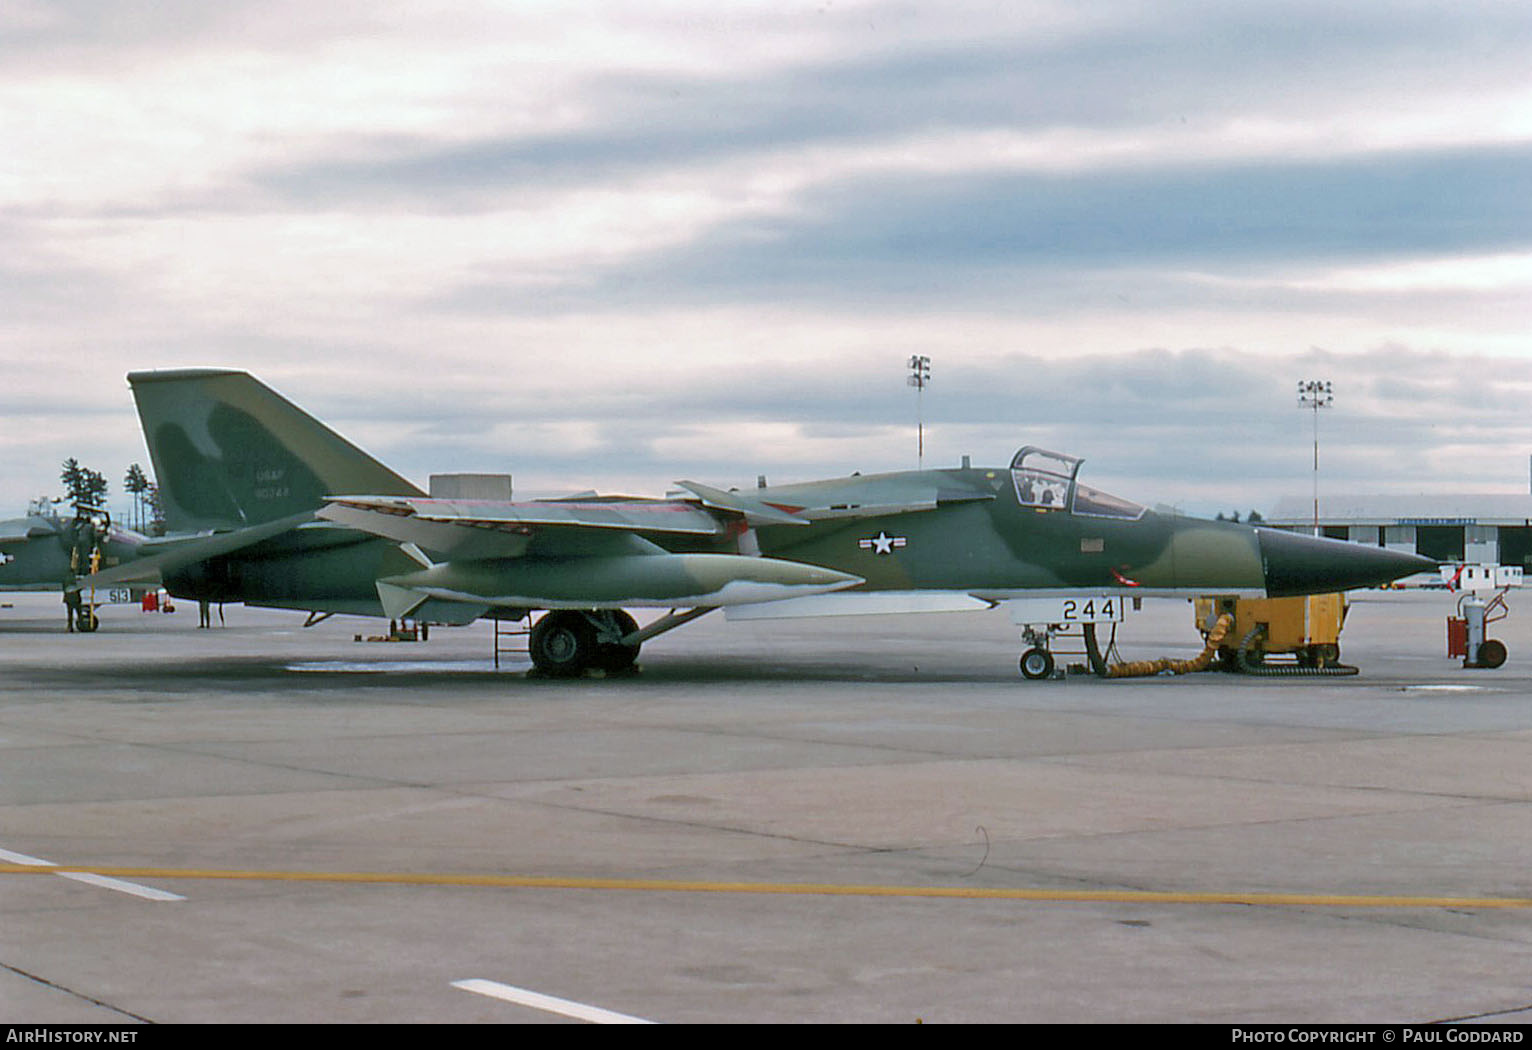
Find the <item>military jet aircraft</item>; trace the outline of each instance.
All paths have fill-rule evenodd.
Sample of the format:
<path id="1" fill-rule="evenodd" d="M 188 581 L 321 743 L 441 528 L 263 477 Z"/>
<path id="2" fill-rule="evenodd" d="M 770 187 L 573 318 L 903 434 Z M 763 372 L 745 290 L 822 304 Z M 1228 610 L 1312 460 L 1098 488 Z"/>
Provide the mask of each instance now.
<path id="1" fill-rule="evenodd" d="M 112 523 L 104 512 L 78 507 L 73 517 L 61 517 L 44 504 L 32 507 L 25 517 L 0 522 L 0 591 L 61 591 L 78 588 L 78 578 L 91 573 L 93 553 L 99 567 L 109 568 L 136 558 L 150 538 Z M 73 627 L 84 632 L 94 630 L 98 621 L 88 601 L 71 604 Z"/>
<path id="2" fill-rule="evenodd" d="M 247 374 L 218 368 L 129 374 L 170 528 L 204 534 L 101 576 L 103 583 L 157 573 L 176 597 L 458 624 L 484 617 L 519 620 L 541 612 L 529 635 L 532 663 L 551 676 L 631 667 L 643 642 L 720 607 L 749 616 L 985 608 L 1035 596 L 1292 595 L 1372 586 L 1434 567 L 1434 563 L 1400 552 L 1153 511 L 1079 482 L 1080 459 L 1028 446 L 1005 467 L 961 467 L 841 478 L 737 491 L 684 480 L 665 499 L 593 495 L 558 500 L 504 501 L 434 499 Z M 626 610 L 645 607 L 669 610 L 642 629 Z"/>

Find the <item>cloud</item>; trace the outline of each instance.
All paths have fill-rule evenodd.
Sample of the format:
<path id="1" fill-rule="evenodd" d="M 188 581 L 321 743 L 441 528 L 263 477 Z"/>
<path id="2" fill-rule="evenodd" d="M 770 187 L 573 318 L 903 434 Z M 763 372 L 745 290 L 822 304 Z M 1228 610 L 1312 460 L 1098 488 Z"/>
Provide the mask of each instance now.
<path id="1" fill-rule="evenodd" d="M 1524 202 L 1532 185 L 1530 148 L 1436 155 L 1396 156 L 1332 164 L 1199 167 L 1066 178 L 1032 176 L 885 180 L 867 179 L 836 187 L 806 203 L 801 221 L 753 225 L 718 237 L 721 247 L 700 246 L 694 278 L 710 270 L 723 250 L 751 248 L 773 268 L 801 259 L 811 271 L 818 264 L 978 269 L 994 266 L 1053 267 L 1211 261 L 1238 263 L 1486 251 L 1526 245 L 1532 232 L 1532 212 Z"/>
<path id="2" fill-rule="evenodd" d="M 1321 378 L 1334 382 L 1337 402 L 1320 416 L 1324 483 L 1358 491 L 1520 491 L 1522 450 L 1532 448 L 1532 427 L 1521 408 L 1532 391 L 1532 366 L 1386 345 L 1356 355 L 1312 351 L 1276 359 L 1225 349 L 1177 351 L 1154 349 L 1064 359 L 1015 353 L 978 364 L 937 359 L 933 384 L 923 400 L 929 464 L 955 464 L 960 455 L 1001 467 L 1022 444 L 1036 444 L 1087 457 L 1090 483 L 1143 501 L 1171 500 L 1196 508 L 1269 507 L 1284 493 L 1308 491 L 1312 420 L 1294 396 L 1298 379 Z M 442 469 L 497 469 L 515 472 L 520 486 L 547 493 L 594 486 L 655 494 L 679 476 L 725 485 L 749 485 L 758 472 L 780 481 L 914 467 L 916 404 L 896 361 L 826 362 L 775 372 L 762 366 L 668 372 L 623 393 L 607 388 L 552 402 L 537 391 L 500 390 L 493 413 L 457 420 L 449 397 L 424 412 L 383 402 L 368 409 L 400 420 L 378 452 L 415 475 Z M 1470 461 L 1443 461 L 1442 441 L 1484 450 Z M 1495 373 L 1504 387 L 1499 397 L 1484 397 L 1484 374 Z"/>
<path id="3" fill-rule="evenodd" d="M 1179 4 L 1174 18 L 1153 5 L 1098 5 L 1095 14 L 1037 16 L 1037 4 L 1014 13 L 952 11 L 950 19 L 915 19 L 893 7 L 881 9 L 891 29 L 870 31 L 855 18 L 819 19 L 818 32 L 805 33 L 785 19 L 766 25 L 763 34 L 805 34 L 818 45 L 796 60 L 600 70 L 554 86 L 543 108 L 567 116 L 542 127 L 524 125 L 465 139 L 451 130 L 334 141 L 334 155 L 307 157 L 249 172 L 248 179 L 293 203 L 373 207 L 408 202 L 484 209 L 513 194 L 666 174 L 747 157 L 759 163 L 833 146 L 875 150 L 878 144 L 967 131 L 1039 136 L 1070 128 L 1141 140 L 1212 127 L 1224 141 L 1205 140 L 1201 148 L 1227 151 L 1230 138 L 1260 152 L 1264 138 L 1306 126 L 1312 154 L 1462 143 L 1463 126 L 1513 136 L 1529 133 L 1520 74 L 1532 35 L 1532 17 L 1509 4 L 1478 5 L 1472 11 L 1427 5 Z M 703 16 L 691 25 L 696 42 L 736 46 L 735 26 Z M 515 97 L 522 84 L 509 70 L 500 70 Z"/>
<path id="4" fill-rule="evenodd" d="M 1526 252 L 1532 241 L 1532 147 L 1502 148 L 1374 157 L 1326 163 L 1200 166 L 1073 176 L 1013 175 L 866 176 L 804 192 L 790 212 L 723 223 L 687 241 L 620 256 L 607 266 L 589 266 L 544 286 L 521 286 L 501 280 L 467 282 L 434 300 L 439 308 L 513 312 L 630 310 L 635 302 L 700 305 L 760 301 L 907 309 L 962 307 L 1002 312 L 1072 311 L 1136 300 L 1169 306 L 1216 305 L 1239 309 L 1257 297 L 1282 307 L 1319 300 L 1364 303 L 1390 291 L 1288 279 L 1293 272 L 1391 261 Z M 1240 277 L 1266 280 L 1263 288 L 1226 283 Z"/>

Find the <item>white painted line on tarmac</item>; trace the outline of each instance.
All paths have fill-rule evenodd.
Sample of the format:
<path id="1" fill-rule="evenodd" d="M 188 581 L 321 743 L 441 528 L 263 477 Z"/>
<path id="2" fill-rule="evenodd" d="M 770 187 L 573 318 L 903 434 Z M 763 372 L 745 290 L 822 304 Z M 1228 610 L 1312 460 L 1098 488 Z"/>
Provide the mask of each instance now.
<path id="1" fill-rule="evenodd" d="M 179 901 L 188 899 L 183 896 L 166 891 L 107 876 L 75 872 L 59 872 L 61 877 L 83 883 L 130 894 L 144 899 L 156 901 Z"/>
<path id="2" fill-rule="evenodd" d="M 1416 684 L 1401 687 L 1401 691 L 1408 693 L 1463 693 L 1487 691 L 1485 686 L 1473 684 Z"/>
<path id="3" fill-rule="evenodd" d="M 177 894 L 108 876 L 80 872 L 58 871 L 56 875 L 75 881 L 137 896 L 144 899 L 158 901 L 181 901 L 187 898 Z M 59 867 L 53 862 L 6 850 L 0 848 L 0 861 L 24 866 Z"/>
<path id="4" fill-rule="evenodd" d="M 558 998 L 492 981 L 480 979 L 468 979 L 451 982 L 453 986 L 466 991 L 597 1024 L 654 1024 L 655 1022 L 568 1000 Z"/>

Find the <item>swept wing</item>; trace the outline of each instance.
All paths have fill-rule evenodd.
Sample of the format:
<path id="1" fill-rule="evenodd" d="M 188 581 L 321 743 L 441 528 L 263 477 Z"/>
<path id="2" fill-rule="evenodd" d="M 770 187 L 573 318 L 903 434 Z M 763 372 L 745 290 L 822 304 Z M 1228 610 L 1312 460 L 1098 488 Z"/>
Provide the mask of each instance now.
<path id="1" fill-rule="evenodd" d="M 141 556 L 132 561 L 85 577 L 84 584 L 103 587 L 126 583 L 159 582 L 164 574 L 195 563 L 233 553 L 286 533 L 314 520 L 313 512 L 308 512 L 250 527 L 227 532 L 173 537 L 147 541 L 140 546 Z"/>
<path id="2" fill-rule="evenodd" d="M 526 556 L 536 536 L 555 548 L 551 553 L 572 555 L 591 545 L 590 534 L 653 534 L 711 538 L 725 535 L 726 527 L 716 517 L 686 503 L 661 500 L 584 498 L 568 501 L 502 502 L 366 496 L 348 496 L 335 499 L 318 512 L 318 518 L 457 558 L 502 558 Z"/>
<path id="3" fill-rule="evenodd" d="M 595 497 L 561 501 L 507 502 L 349 496 L 334 499 L 318 512 L 322 520 L 415 546 L 427 555 L 422 569 L 378 580 L 379 598 L 391 616 L 410 616 L 428 600 L 479 608 L 614 609 L 629 607 L 728 606 L 793 598 L 852 587 L 863 582 L 861 577 L 792 560 L 748 556 L 722 550 L 668 550 L 661 542 L 704 544 L 725 539 L 736 526 L 724 518 L 685 501 Z"/>

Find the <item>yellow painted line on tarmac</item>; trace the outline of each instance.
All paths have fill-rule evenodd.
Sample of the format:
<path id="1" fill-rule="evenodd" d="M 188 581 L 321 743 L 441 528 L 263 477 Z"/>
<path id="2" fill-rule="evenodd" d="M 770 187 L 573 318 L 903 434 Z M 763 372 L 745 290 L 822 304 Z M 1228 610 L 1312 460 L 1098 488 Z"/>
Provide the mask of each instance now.
<path id="1" fill-rule="evenodd" d="M 1304 893 L 1131 891 L 1030 889 L 1026 888 L 663 880 L 479 874 L 362 872 L 310 872 L 142 867 L 42 866 L 0 863 L 0 875 L 87 874 L 113 877 L 504 888 L 743 894 L 1005 900 L 1054 903 L 1238 904 L 1260 906 L 1501 909 L 1532 909 L 1532 898 L 1360 895 Z"/>

